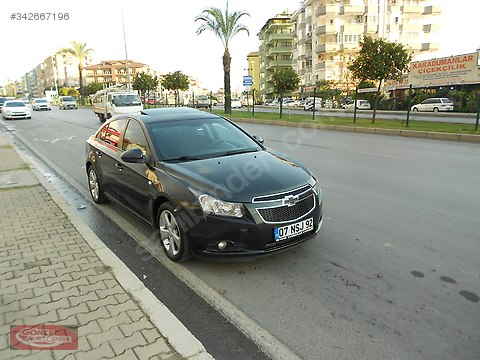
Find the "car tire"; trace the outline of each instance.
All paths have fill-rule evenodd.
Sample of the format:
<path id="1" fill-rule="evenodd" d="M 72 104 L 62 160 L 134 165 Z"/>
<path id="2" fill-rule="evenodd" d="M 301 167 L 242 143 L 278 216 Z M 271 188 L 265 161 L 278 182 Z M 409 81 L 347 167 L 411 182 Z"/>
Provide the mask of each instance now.
<path id="1" fill-rule="evenodd" d="M 186 232 L 187 228 L 186 224 L 181 217 L 181 213 L 174 208 L 170 202 L 165 202 L 160 207 L 158 211 L 158 222 L 159 238 L 162 248 L 169 259 L 175 262 L 184 262 L 191 259 L 191 249 L 188 237 Z"/>
<path id="2" fill-rule="evenodd" d="M 100 182 L 98 175 L 93 165 L 91 165 L 88 170 L 88 185 L 90 194 L 92 198 L 95 203 L 100 204 L 106 202 L 106 200 Z"/>
<path id="3" fill-rule="evenodd" d="M 439 110 L 436 106 L 435 108 L 434 106 L 433 111 L 435 113 L 439 112 Z"/>
<path id="4" fill-rule="evenodd" d="M 412 111 L 417 112 L 418 112 L 418 108 L 414 107 L 412 110 Z"/>

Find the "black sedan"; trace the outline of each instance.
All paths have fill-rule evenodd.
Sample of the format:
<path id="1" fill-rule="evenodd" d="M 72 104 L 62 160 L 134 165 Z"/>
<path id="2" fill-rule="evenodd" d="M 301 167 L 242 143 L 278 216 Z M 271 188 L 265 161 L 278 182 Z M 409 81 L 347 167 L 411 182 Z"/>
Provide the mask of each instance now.
<path id="1" fill-rule="evenodd" d="M 322 194 L 314 176 L 303 166 L 265 147 L 262 139 L 250 135 L 233 123 L 220 116 L 189 108 L 144 109 L 141 113 L 120 115 L 112 118 L 87 140 L 87 153 L 86 166 L 90 193 L 97 204 L 110 199 L 125 207 L 158 229 L 159 239 L 166 254 L 172 261 L 185 261 L 193 255 L 206 258 L 219 257 L 260 256 L 289 248 L 315 236 L 322 224 Z"/>

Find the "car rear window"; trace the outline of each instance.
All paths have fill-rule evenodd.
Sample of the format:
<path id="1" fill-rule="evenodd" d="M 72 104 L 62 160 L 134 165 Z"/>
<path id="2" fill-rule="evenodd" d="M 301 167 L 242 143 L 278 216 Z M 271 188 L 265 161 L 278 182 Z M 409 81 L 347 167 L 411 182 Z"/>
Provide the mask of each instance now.
<path id="1" fill-rule="evenodd" d="M 75 100 L 74 98 L 69 96 L 66 96 L 62 98 L 64 102 L 65 101 L 75 101 Z"/>

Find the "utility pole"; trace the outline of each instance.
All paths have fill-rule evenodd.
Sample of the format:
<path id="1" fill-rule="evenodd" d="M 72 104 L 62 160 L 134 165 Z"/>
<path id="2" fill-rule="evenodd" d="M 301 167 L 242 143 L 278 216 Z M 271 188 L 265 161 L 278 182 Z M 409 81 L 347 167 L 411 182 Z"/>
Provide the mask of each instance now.
<path id="1" fill-rule="evenodd" d="M 126 37 L 125 30 L 124 19 L 123 12 L 123 8 L 121 14 L 122 15 L 122 19 L 123 35 L 124 39 L 125 55 L 126 62 L 127 80 L 127 88 L 130 89 L 131 89 L 130 71 L 129 66 L 128 56 L 127 49 Z"/>

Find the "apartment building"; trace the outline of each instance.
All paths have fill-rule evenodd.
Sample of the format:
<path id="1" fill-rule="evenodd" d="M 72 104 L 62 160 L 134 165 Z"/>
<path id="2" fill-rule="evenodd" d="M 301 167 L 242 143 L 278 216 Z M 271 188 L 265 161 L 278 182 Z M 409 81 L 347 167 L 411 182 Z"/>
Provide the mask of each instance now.
<path id="1" fill-rule="evenodd" d="M 250 86 L 250 90 L 255 90 L 256 97 L 260 96 L 259 95 L 260 85 L 260 61 L 259 52 L 250 52 L 247 56 L 247 60 L 248 66 L 247 71 L 248 75 L 252 76 L 253 80 L 253 86 Z"/>
<path id="2" fill-rule="evenodd" d="M 127 84 L 127 65 L 126 60 L 107 60 L 85 67 L 86 75 L 86 83 L 87 85 L 94 82 L 100 83 L 104 83 L 108 85 L 120 84 Z M 131 83 L 140 72 L 150 72 L 150 66 L 135 61 L 129 60 L 128 65 Z"/>
<path id="3" fill-rule="evenodd" d="M 79 87 L 79 69 L 78 71 L 79 61 L 75 56 L 66 51 L 58 51 L 58 52 L 48 57 L 41 63 L 34 68 L 31 72 L 35 72 L 35 76 L 32 75 L 36 80 L 37 97 L 41 97 L 45 96 L 45 90 L 57 90 L 61 87 Z M 85 63 L 88 64 L 92 62 L 90 55 L 86 59 Z"/>
<path id="4" fill-rule="evenodd" d="M 257 35 L 260 41 L 259 54 L 259 94 L 262 101 L 275 97 L 272 81 L 272 76 L 275 70 L 280 68 L 292 66 L 293 26 L 290 20 L 291 14 L 283 13 L 277 15 L 266 22 Z"/>
<path id="5" fill-rule="evenodd" d="M 345 89 L 352 88 L 351 75 L 347 68 L 350 61 L 354 59 L 360 47 L 360 42 L 365 34 L 378 38 L 383 38 L 393 42 L 398 42 L 406 45 L 414 51 L 414 59 L 419 56 L 425 57 L 427 53 L 433 52 L 438 50 L 437 36 L 439 28 L 438 18 L 441 13 L 441 7 L 436 4 L 436 0 L 305 0 L 297 11 L 291 17 L 294 36 L 294 45 L 292 55 L 294 68 L 301 77 L 301 84 L 305 86 L 313 85 L 317 80 L 330 80 L 338 82 L 339 86 Z"/>

